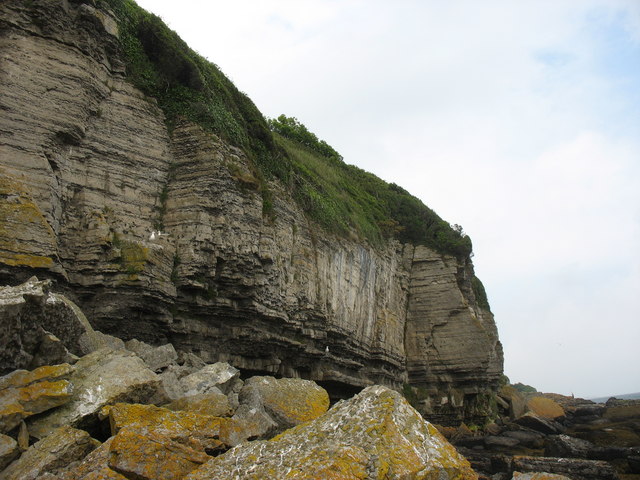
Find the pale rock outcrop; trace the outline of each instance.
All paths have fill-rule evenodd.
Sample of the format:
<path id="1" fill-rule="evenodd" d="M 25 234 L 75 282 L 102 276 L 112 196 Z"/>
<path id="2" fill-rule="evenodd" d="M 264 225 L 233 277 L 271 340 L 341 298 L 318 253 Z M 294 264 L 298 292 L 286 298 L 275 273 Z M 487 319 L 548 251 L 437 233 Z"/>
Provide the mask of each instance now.
<path id="1" fill-rule="evenodd" d="M 352 399 L 338 403 L 329 412 L 313 421 L 299 425 L 268 441 L 257 441 L 240 445 L 200 467 L 185 478 L 189 480 L 201 480 L 213 478 L 277 479 L 283 478 L 300 479 L 335 478 L 364 479 L 431 479 L 476 479 L 477 475 L 471 470 L 468 462 L 428 423 L 396 392 L 380 386 L 369 387 Z"/>

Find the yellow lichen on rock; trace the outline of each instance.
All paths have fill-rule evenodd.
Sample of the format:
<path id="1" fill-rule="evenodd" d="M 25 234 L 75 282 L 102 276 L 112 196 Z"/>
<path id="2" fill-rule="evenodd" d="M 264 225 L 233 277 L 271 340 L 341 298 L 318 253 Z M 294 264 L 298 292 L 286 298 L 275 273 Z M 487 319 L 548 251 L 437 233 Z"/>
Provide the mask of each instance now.
<path id="1" fill-rule="evenodd" d="M 535 396 L 528 399 L 527 404 L 528 409 L 541 417 L 553 420 L 554 419 L 565 416 L 565 411 L 558 403 L 551 399 L 540 396 Z"/>
<path id="2" fill-rule="evenodd" d="M 56 255 L 56 236 L 40 209 L 34 202 L 22 184 L 4 169 L 0 169 L 0 262 L 13 266 L 25 266 L 35 268 L 48 268 L 54 265 L 53 259 Z"/>

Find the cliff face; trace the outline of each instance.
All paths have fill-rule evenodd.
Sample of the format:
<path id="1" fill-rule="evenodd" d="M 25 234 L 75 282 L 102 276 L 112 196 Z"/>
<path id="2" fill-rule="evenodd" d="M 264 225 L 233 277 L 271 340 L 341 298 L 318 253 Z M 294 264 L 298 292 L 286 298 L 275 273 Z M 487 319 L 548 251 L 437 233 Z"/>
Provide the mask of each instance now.
<path id="1" fill-rule="evenodd" d="M 274 213 L 266 218 L 251 163 L 243 151 L 185 120 L 168 130 L 160 108 L 127 81 L 119 45 L 118 26 L 110 11 L 96 8 L 95 3 L 61 0 L 22 1 L 0 3 L 0 280 L 13 285 L 35 273 L 57 279 L 59 289 L 76 300 L 96 328 L 126 339 L 135 338 L 154 343 L 172 342 L 178 350 L 194 351 L 208 361 L 226 361 L 246 371 L 314 379 L 338 397 L 377 382 L 398 388 L 410 383 L 425 413 L 473 417 L 496 385 L 502 372 L 502 352 L 491 313 L 479 305 L 472 288 L 473 268 L 469 259 L 440 254 L 428 248 L 390 241 L 382 248 L 328 234 L 308 220 L 280 183 L 272 182 Z M 161 229 L 165 235 L 151 237 L 152 231 Z"/>

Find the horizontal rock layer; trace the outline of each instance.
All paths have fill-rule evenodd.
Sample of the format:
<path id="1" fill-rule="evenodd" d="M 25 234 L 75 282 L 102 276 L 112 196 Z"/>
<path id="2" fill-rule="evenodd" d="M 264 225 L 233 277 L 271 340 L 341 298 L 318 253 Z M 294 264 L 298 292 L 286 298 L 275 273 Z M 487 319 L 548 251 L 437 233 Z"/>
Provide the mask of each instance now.
<path id="1" fill-rule="evenodd" d="M 2 2 L 0 10 L 0 281 L 15 284 L 34 273 L 58 280 L 58 287 L 77 303 L 97 329 L 128 339 L 135 338 L 157 344 L 172 343 L 178 351 L 193 351 L 209 362 L 226 361 L 244 371 L 317 380 L 335 396 L 349 394 L 375 382 L 400 388 L 404 382 L 420 388 L 423 411 L 437 414 L 470 415 L 483 396 L 494 388 L 502 371 L 502 352 L 491 313 L 479 307 L 471 286 L 474 273 L 469 259 L 441 255 L 425 247 L 393 242 L 382 248 L 328 235 L 308 220 L 280 185 L 273 183 L 275 218 L 263 218 L 261 196 L 255 189 L 250 159 L 240 150 L 186 122 L 168 132 L 161 109 L 127 82 L 120 50 L 117 26 L 111 13 L 81 2 L 43 0 Z"/>

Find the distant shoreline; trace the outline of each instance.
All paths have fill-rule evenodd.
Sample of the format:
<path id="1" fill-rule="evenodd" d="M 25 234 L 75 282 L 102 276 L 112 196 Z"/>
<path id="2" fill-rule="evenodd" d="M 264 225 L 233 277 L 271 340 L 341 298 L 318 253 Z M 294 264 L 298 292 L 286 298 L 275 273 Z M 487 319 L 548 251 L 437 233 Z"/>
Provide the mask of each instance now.
<path id="1" fill-rule="evenodd" d="M 610 398 L 614 397 L 618 399 L 623 399 L 627 400 L 636 399 L 640 399 L 640 392 L 636 392 L 638 393 L 623 394 L 617 395 L 613 395 L 606 397 L 600 397 L 592 398 L 588 399 L 590 400 L 597 403 L 604 403 Z"/>

